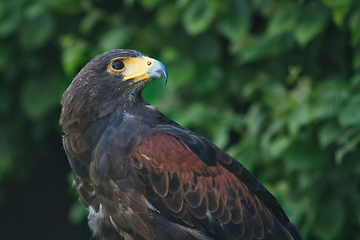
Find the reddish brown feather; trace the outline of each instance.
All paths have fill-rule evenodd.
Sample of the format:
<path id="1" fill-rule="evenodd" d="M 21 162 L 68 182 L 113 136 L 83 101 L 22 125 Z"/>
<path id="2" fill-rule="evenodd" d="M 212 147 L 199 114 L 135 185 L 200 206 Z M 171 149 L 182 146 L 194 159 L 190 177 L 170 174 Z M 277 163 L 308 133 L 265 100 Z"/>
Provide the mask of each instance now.
<path id="1" fill-rule="evenodd" d="M 209 211 L 212 216 L 223 224 L 236 224 L 237 228 L 244 229 L 246 236 L 254 236 L 254 229 L 257 229 L 255 237 L 260 238 L 264 235 L 264 224 L 268 227 L 272 226 L 271 215 L 256 196 L 250 192 L 248 188 L 236 176 L 219 164 L 212 166 L 207 165 L 180 140 L 172 135 L 166 134 L 150 135 L 142 139 L 138 150 L 131 158 L 135 168 L 139 174 L 148 175 L 152 189 L 158 196 L 173 216 L 180 219 L 190 226 L 194 226 L 198 220 L 206 218 Z M 247 212 L 245 218 L 243 212 Z"/>

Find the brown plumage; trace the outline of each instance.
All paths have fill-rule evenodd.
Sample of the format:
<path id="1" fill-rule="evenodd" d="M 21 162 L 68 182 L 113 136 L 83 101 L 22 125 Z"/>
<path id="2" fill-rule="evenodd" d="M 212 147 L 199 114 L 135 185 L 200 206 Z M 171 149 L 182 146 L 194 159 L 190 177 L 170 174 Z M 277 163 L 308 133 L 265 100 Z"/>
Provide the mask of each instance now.
<path id="1" fill-rule="evenodd" d="M 140 53 L 132 50 L 112 50 L 99 55 L 89 62 L 78 74 L 65 92 L 61 101 L 62 107 L 60 122 L 65 134 L 63 139 L 64 147 L 70 163 L 81 202 L 89 209 L 89 225 L 96 235 L 105 240 L 132 239 L 173 239 L 178 240 L 233 239 L 300 240 L 301 237 L 273 196 L 261 185 L 257 179 L 238 162 L 209 141 L 170 120 L 145 101 L 141 94 L 147 83 L 153 79 L 163 76 L 167 80 L 167 73 L 163 64 Z"/>

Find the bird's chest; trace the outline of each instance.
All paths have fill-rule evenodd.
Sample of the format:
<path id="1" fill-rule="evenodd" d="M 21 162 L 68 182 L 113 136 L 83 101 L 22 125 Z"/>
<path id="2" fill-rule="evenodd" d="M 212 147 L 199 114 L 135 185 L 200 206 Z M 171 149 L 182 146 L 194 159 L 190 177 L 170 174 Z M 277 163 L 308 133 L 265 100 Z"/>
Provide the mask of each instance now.
<path id="1" fill-rule="evenodd" d="M 150 127 L 138 118 L 128 113 L 124 113 L 121 117 L 117 117 L 109 123 L 103 133 L 99 138 L 96 145 L 95 145 L 91 155 L 90 168 L 90 175 L 93 181 L 96 182 L 110 179 L 121 179 L 125 173 L 124 173 L 128 167 L 128 157 L 135 152 L 136 152 L 141 142 L 142 138 L 150 133 Z"/>

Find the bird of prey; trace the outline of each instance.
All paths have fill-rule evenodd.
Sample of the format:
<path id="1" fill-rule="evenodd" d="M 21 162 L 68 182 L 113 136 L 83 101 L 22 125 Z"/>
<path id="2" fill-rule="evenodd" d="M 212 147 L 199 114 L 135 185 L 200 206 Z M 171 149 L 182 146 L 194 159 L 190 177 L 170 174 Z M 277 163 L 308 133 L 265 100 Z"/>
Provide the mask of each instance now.
<path id="1" fill-rule="evenodd" d="M 119 49 L 105 52 L 92 59 L 78 74 L 64 93 L 61 101 L 62 107 L 60 122 L 64 133 L 63 143 L 74 177 L 74 183 L 79 193 L 79 198 L 89 211 L 88 222 L 94 234 L 103 240 L 168 240 L 233 240 L 237 239 L 302 240 L 298 232 L 288 218 L 274 196 L 240 163 L 208 140 L 187 129 L 166 117 L 144 99 L 141 94 L 145 86 L 155 78 L 164 77 L 166 83 L 168 75 L 165 66 L 160 62 L 136 51 Z"/>

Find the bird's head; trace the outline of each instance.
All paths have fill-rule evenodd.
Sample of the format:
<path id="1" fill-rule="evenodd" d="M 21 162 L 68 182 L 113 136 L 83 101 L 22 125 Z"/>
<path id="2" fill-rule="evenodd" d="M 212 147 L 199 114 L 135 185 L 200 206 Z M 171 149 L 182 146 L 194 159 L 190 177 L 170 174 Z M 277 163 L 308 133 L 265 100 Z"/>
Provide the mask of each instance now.
<path id="1" fill-rule="evenodd" d="M 117 110 L 119 107 L 137 103 L 142 101 L 141 93 L 147 83 L 156 78 L 164 77 L 166 85 L 168 75 L 165 67 L 161 62 L 151 58 L 139 52 L 132 50 L 117 49 L 105 52 L 95 57 L 79 72 L 63 95 L 61 102 L 62 106 L 62 110 L 60 122 L 63 126 L 65 122 L 83 121 L 87 122 L 97 118 L 103 118 Z"/>

